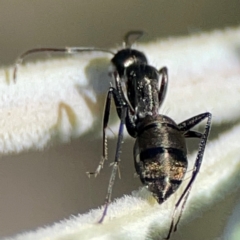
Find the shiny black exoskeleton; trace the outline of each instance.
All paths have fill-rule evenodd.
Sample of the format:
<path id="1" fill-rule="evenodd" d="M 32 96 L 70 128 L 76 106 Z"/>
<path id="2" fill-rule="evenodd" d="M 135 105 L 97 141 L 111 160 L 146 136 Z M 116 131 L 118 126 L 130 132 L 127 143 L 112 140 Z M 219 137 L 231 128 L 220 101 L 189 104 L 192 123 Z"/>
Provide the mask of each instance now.
<path id="1" fill-rule="evenodd" d="M 103 125 L 103 157 L 96 171 L 90 174 L 98 174 L 103 166 L 104 161 L 106 157 L 106 139 L 105 130 L 107 126 L 110 112 L 110 104 L 113 97 L 118 115 L 121 121 L 118 136 L 118 140 L 113 168 L 109 183 L 104 212 L 99 222 L 102 222 L 106 214 L 108 205 L 110 201 L 112 190 L 120 158 L 121 147 L 123 136 L 123 126 L 125 125 L 130 136 L 136 139 L 134 147 L 134 160 L 136 170 L 142 182 L 151 191 L 153 195 L 160 204 L 173 194 L 181 184 L 187 170 L 187 152 L 185 138 L 201 138 L 193 172 L 189 182 L 176 204 L 170 228 L 167 239 L 169 239 L 172 231 L 177 229 L 177 225 L 180 219 L 183 209 L 188 197 L 193 183 L 199 171 L 201 164 L 211 124 L 211 114 L 207 112 L 193 117 L 177 125 L 170 117 L 159 114 L 159 109 L 165 98 L 168 82 L 167 68 L 164 67 L 159 70 L 149 65 L 145 56 L 142 52 L 130 48 L 126 48 L 116 53 L 111 61 L 114 66 L 115 70 L 113 74 L 115 82 L 115 87 L 110 87 L 108 93 L 105 107 Z M 207 122 L 203 133 L 196 132 L 191 129 L 207 117 Z M 180 204 L 182 204 L 181 211 L 176 223 L 174 223 L 175 211 Z"/>
<path id="2" fill-rule="evenodd" d="M 185 138 L 199 138 L 200 142 L 197 156 L 190 180 L 176 204 L 175 207 L 167 239 L 169 239 L 172 231 L 176 229 L 193 183 L 200 169 L 206 144 L 210 129 L 211 121 L 211 114 L 207 112 L 198 115 L 186 120 L 179 124 L 175 123 L 172 119 L 164 115 L 159 114 L 159 110 L 165 98 L 168 84 L 168 79 L 167 68 L 164 67 L 159 70 L 149 65 L 145 54 L 137 50 L 131 49 L 130 37 L 136 36 L 135 40 L 141 36 L 143 32 L 137 31 L 126 33 L 125 42 L 127 47 L 115 53 L 108 50 L 97 48 L 42 48 L 29 50 L 20 57 L 17 62 L 14 71 L 14 80 L 16 77 L 17 67 L 22 61 L 24 57 L 32 53 L 45 51 L 72 53 L 87 51 L 99 51 L 113 54 L 111 61 L 113 68 L 112 74 L 114 79 L 115 86 L 111 86 L 108 91 L 105 106 L 103 122 L 103 156 L 95 172 L 88 172 L 89 175 L 93 174 L 97 175 L 103 167 L 104 162 L 107 158 L 107 143 L 106 130 L 109 120 L 111 100 L 114 99 L 117 112 L 120 119 L 120 123 L 115 158 L 107 192 L 106 201 L 104 212 L 99 222 L 102 222 L 107 212 L 108 204 L 110 203 L 113 186 L 120 159 L 121 148 L 123 140 L 123 136 L 124 126 L 126 126 L 129 135 L 136 139 L 133 152 L 135 167 L 138 174 L 142 182 L 150 190 L 160 205 L 177 190 L 181 183 L 186 173 L 188 164 Z M 190 130 L 195 126 L 207 117 L 207 122 L 203 133 Z M 179 205 L 181 205 L 180 214 L 175 224 L 175 212 Z"/>

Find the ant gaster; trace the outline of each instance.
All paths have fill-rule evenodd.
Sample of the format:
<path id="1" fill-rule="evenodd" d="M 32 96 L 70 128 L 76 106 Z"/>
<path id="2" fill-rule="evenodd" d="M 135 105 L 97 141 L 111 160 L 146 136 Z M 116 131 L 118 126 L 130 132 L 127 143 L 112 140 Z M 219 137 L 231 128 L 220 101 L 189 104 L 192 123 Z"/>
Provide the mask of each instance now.
<path id="1" fill-rule="evenodd" d="M 167 200 L 178 188 L 181 184 L 186 173 L 188 164 L 185 138 L 199 138 L 200 140 L 198 151 L 191 177 L 183 192 L 175 205 L 174 211 L 172 217 L 170 228 L 166 239 L 169 239 L 172 232 L 176 230 L 193 184 L 199 172 L 201 165 L 206 144 L 210 129 L 211 121 L 211 113 L 206 112 L 193 117 L 178 124 L 167 116 L 159 114 L 159 110 L 165 98 L 168 84 L 168 77 L 167 68 L 164 67 L 159 70 L 149 65 L 145 54 L 137 50 L 131 49 L 132 42 L 129 39 L 135 36 L 134 42 L 144 34 L 140 31 L 131 31 L 126 34 L 124 41 L 126 46 L 115 54 L 109 50 L 98 48 L 38 48 L 29 50 L 20 56 L 14 68 L 14 79 L 15 81 L 18 65 L 22 63 L 24 57 L 30 54 L 38 52 L 62 52 L 72 54 L 87 51 L 93 51 L 106 52 L 113 55 L 111 62 L 114 68 L 112 74 L 114 79 L 115 85 L 110 87 L 108 91 L 105 106 L 103 121 L 103 156 L 95 172 L 88 172 L 89 175 L 97 175 L 103 167 L 104 162 L 107 158 L 107 141 L 106 130 L 109 120 L 111 100 L 114 99 L 117 113 L 120 119 L 120 123 L 116 148 L 115 159 L 112 165 L 112 171 L 108 187 L 105 203 L 105 208 L 99 223 L 103 222 L 104 218 L 107 213 L 108 206 L 111 200 L 112 191 L 119 163 L 123 137 L 124 126 L 126 126 L 129 135 L 136 139 L 133 152 L 135 168 L 143 184 L 151 191 L 153 196 L 160 204 Z M 195 126 L 207 118 L 207 122 L 203 133 L 191 130 Z M 175 223 L 176 210 L 181 205 L 180 213 Z"/>

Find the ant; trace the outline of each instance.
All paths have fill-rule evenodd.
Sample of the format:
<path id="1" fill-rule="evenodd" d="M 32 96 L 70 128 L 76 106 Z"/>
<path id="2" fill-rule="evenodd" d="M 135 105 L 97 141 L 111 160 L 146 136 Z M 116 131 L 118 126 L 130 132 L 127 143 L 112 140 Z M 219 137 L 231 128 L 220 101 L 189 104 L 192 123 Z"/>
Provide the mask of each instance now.
<path id="1" fill-rule="evenodd" d="M 200 139 L 199 147 L 191 177 L 183 192 L 175 205 L 169 230 L 166 240 L 170 238 L 172 232 L 176 230 L 192 187 L 200 169 L 211 124 L 211 113 L 207 112 L 192 117 L 178 124 L 166 115 L 159 114 L 159 110 L 165 98 L 168 84 L 168 72 L 166 66 L 159 70 L 149 65 L 146 57 L 144 53 L 131 48 L 133 43 L 129 40 L 135 36 L 134 42 L 143 35 L 143 31 L 130 31 L 125 35 L 124 42 L 124 48 L 116 53 L 109 50 L 98 48 L 83 48 L 79 47 L 53 48 L 37 48 L 29 50 L 21 55 L 17 61 L 14 70 L 14 82 L 16 79 L 18 66 L 27 55 L 38 52 L 60 52 L 71 54 L 88 51 L 96 51 L 109 53 L 113 55 L 111 62 L 113 66 L 112 74 L 115 85 L 109 88 L 105 104 L 102 129 L 103 133 L 103 154 L 100 162 L 97 168 L 94 172 L 87 172 L 88 175 L 98 175 L 103 167 L 104 163 L 107 158 L 107 142 L 106 129 L 108 126 L 111 102 L 113 98 L 120 121 L 115 157 L 112 167 L 112 171 L 109 182 L 105 202 L 105 207 L 99 223 L 102 223 L 107 213 L 108 206 L 111 201 L 112 191 L 116 175 L 118 169 L 123 138 L 124 126 L 126 126 L 127 131 L 130 136 L 136 139 L 133 150 L 135 169 L 140 178 L 141 182 L 146 186 L 156 200 L 160 204 L 167 200 L 178 188 L 182 182 L 188 167 L 187 150 L 185 138 L 196 138 Z M 207 118 L 207 122 L 203 133 L 191 130 L 195 126 Z M 179 216 L 175 222 L 176 211 L 181 204 Z"/>

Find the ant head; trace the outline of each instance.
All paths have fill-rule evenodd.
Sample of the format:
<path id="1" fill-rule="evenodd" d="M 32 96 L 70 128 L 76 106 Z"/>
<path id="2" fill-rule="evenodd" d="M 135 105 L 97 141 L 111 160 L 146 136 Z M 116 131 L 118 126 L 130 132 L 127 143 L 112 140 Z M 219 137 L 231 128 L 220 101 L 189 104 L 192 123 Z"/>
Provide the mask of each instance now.
<path id="1" fill-rule="evenodd" d="M 117 52 L 111 60 L 111 61 L 117 72 L 120 78 L 122 78 L 124 74 L 126 67 L 127 69 L 130 65 L 137 64 L 147 64 L 147 59 L 145 55 L 141 52 L 133 49 L 127 48 L 126 48 Z"/>

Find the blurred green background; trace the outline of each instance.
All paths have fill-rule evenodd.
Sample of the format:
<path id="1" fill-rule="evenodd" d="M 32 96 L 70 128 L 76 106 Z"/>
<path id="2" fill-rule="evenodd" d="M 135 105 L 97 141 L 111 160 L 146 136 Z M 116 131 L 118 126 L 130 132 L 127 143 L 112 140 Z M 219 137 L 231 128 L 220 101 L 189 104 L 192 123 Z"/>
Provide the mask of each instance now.
<path id="1" fill-rule="evenodd" d="M 194 1 L 186 0 L 182 1 L 176 0 L 125 1 L 101 0 L 44 0 L 38 1 L 20 0 L 1 0 L 0 5 L 0 65 L 12 65 L 16 57 L 27 49 L 44 46 L 87 46 L 110 47 L 121 46 L 123 35 L 129 30 L 141 29 L 147 32 L 149 38 L 176 36 L 227 27 L 238 26 L 240 22 L 240 0 L 198 0 Z M 0 237 L 14 234 L 49 224 L 79 213 L 83 213 L 102 204 L 104 200 L 110 169 L 106 168 L 98 179 L 88 179 L 85 174 L 86 171 L 94 169 L 99 160 L 101 152 L 101 139 L 87 139 L 83 137 L 62 146 L 54 146 L 42 151 L 33 151 L 16 155 L 2 157 L 0 169 Z M 171 239 L 202 240 L 223 239 L 221 236 L 227 223 L 228 217 L 239 200 L 239 194 L 236 192 L 227 196 L 209 211 L 205 212 L 194 221 L 184 226 Z M 117 181 L 114 191 L 114 198 L 127 194 L 141 186 L 140 180 L 133 178 L 132 140 L 127 140 L 123 152 L 121 165 L 122 181 Z M 115 145 L 110 141 L 109 149 L 114 149 Z M 81 159 L 88 159 L 82 163 Z"/>

